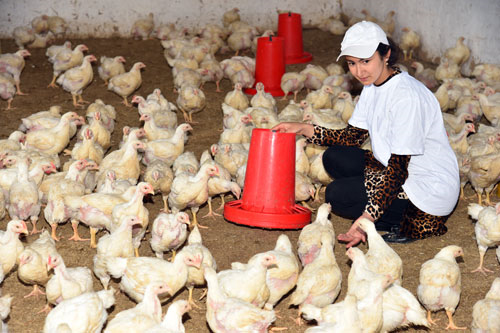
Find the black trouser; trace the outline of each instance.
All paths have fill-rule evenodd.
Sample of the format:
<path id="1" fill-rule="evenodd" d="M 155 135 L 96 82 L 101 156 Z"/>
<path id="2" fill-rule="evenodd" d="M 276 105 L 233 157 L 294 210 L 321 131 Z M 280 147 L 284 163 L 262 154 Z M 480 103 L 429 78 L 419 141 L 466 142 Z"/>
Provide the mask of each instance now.
<path id="1" fill-rule="evenodd" d="M 325 196 L 325 201 L 331 204 L 332 212 L 345 218 L 356 219 L 362 215 L 368 200 L 364 180 L 365 158 L 365 151 L 357 147 L 336 145 L 328 148 L 323 155 L 323 164 L 325 169 L 335 180 L 327 186 Z M 377 229 L 390 229 L 391 226 L 399 226 L 408 205 L 408 200 L 399 199 L 395 199 L 376 223 Z"/>

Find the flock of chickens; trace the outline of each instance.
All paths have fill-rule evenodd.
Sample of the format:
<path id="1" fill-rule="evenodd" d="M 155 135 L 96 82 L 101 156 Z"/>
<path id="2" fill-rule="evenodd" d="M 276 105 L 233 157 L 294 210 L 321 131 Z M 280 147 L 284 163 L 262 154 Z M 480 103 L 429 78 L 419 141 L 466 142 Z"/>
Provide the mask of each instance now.
<path id="1" fill-rule="evenodd" d="M 432 327 L 431 312 L 444 309 L 449 319 L 448 328 L 457 329 L 452 317 L 460 299 L 461 277 L 455 258 L 464 254 L 460 246 L 448 245 L 422 265 L 417 296 L 402 287 L 402 260 L 368 222 L 360 224 L 368 236 L 369 251 L 351 248 L 346 253 L 352 262 L 345 299 L 332 304 L 341 292 L 342 278 L 334 253 L 335 232 L 329 219 L 330 205 L 320 205 L 315 221 L 301 230 L 296 251 L 285 233 L 278 238 L 274 250 L 256 254 L 245 263 L 233 263 L 232 268 L 217 273 L 216 260 L 202 242 L 197 212 L 206 202 L 213 217 L 212 197 L 231 193 L 238 199 L 243 188 L 252 128 L 269 128 L 283 121 L 305 121 L 331 128 L 344 128 L 357 103 L 351 94 L 356 84 L 338 63 L 322 67 L 310 64 L 299 72 L 287 72 L 282 78 L 282 90 L 295 96 L 279 113 L 275 98 L 266 92 L 263 83 L 254 83 L 255 59 L 237 54 L 256 47 L 258 29 L 241 20 L 237 8 L 224 13 L 222 26 L 211 24 L 195 32 L 177 28 L 172 24 L 154 27 L 153 14 L 134 23 L 130 34 L 136 39 L 160 38 L 166 60 L 172 70 L 177 98 L 176 103 L 169 102 L 158 88 L 145 97 L 133 95 L 142 83 L 141 70 L 147 65 L 137 61 L 127 73 L 124 56 L 99 57 L 98 76 L 130 107 L 129 100 L 137 106 L 143 128 L 125 127 L 119 149 L 111 150 L 111 136 L 118 116 L 114 107 L 98 99 L 87 107 L 84 116 L 55 106 L 23 118 L 19 129 L 0 142 L 0 218 L 8 214 L 11 220 L 0 234 L 0 281 L 17 267 L 17 276 L 23 283 L 34 286 L 29 296 L 45 294 L 47 302 L 44 332 L 120 332 L 185 332 L 181 316 L 197 305 L 192 296 L 193 287 L 207 285 L 206 320 L 213 332 L 266 332 L 278 316 L 272 308 L 290 292 L 288 301 L 299 308 L 298 324 L 302 318 L 318 323 L 306 332 L 386 332 L 410 325 Z M 497 65 L 477 64 L 470 79 L 461 76 L 460 67 L 471 54 L 460 37 L 455 47 L 448 50 L 434 72 L 413 61 L 415 76 L 435 92 L 441 106 L 450 141 L 461 167 L 462 186 L 469 182 L 478 194 L 479 204 L 469 204 L 469 215 L 474 219 L 480 262 L 477 271 L 487 273 L 482 260 L 487 249 L 495 246 L 500 261 L 500 206 L 482 206 L 482 192 L 486 193 L 486 204 L 490 204 L 490 193 L 500 177 L 500 71 Z M 71 94 L 75 108 L 84 106 L 83 91 L 94 79 L 92 63 L 98 60 L 83 43 L 73 47 L 71 42 L 47 47 L 51 36 L 63 37 L 66 25 L 63 19 L 44 16 L 33 19 L 32 28 L 15 28 L 14 35 L 19 52 L 0 55 L 0 95 L 10 106 L 16 94 L 21 94 L 20 79 L 30 48 L 47 46 L 46 54 L 54 69 L 50 87 L 60 86 Z M 204 82 L 214 82 L 218 91 L 220 80 L 230 79 L 235 89 L 225 94 L 221 137 L 197 159 L 193 152 L 184 151 L 194 114 L 205 109 Z M 332 181 L 321 164 L 323 148 L 307 144 L 303 138 L 296 141 L 296 200 L 305 203 L 310 199 L 319 200 L 320 188 Z M 84 240 L 78 233 L 79 223 L 90 227 L 90 246 L 96 249 L 92 267 L 67 267 L 56 246 L 58 225 L 71 221 L 74 233 L 70 240 Z M 495 279 L 488 294 L 474 306 L 472 326 L 475 330 L 500 328 L 500 278 Z M 115 290 L 110 285 L 111 278 L 119 280 L 120 289 L 138 304 L 107 320 L 108 310 L 115 302 Z M 412 58 L 420 40 L 417 34 L 406 27 L 400 43 L 406 61 Z M 164 208 L 151 222 L 143 200 L 145 196 L 161 192 Z M 31 234 L 39 233 L 37 222 L 41 212 L 52 231 L 44 231 L 29 245 L 19 241 L 20 234 L 28 234 L 27 220 L 32 223 Z M 346 27 L 339 18 L 328 18 L 318 27 L 342 35 Z M 188 300 L 174 300 L 163 317 L 161 304 L 185 287 L 190 291 Z M 151 232 L 150 245 L 157 258 L 138 256 L 146 232 Z M 10 313 L 11 296 L 0 297 L 0 316 L 4 321 Z M 394 30 L 394 11 L 379 23 L 390 36 Z M 92 273 L 100 280 L 104 290 L 94 291 Z M 257 92 L 251 99 L 242 90 L 255 84 Z M 308 92 L 304 100 L 296 103 L 297 95 L 305 88 Z M 177 124 L 176 109 L 182 112 L 185 123 Z M 219 62 L 214 54 L 236 54 Z M 71 157 L 65 164 L 60 161 L 61 153 Z M 163 259 L 164 251 L 173 253 L 169 261 Z M 76 135 L 78 141 L 69 149 L 70 139 Z M 366 20 L 376 20 L 364 10 Z"/>

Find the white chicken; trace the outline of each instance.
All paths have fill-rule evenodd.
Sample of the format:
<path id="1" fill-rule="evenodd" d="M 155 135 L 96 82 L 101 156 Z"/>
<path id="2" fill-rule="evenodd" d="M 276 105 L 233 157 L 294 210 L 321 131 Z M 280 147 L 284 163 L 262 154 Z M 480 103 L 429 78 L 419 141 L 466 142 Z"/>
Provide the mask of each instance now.
<path id="1" fill-rule="evenodd" d="M 200 206 L 206 202 L 208 198 L 208 181 L 210 177 L 219 175 L 218 168 L 208 164 L 204 164 L 195 176 L 186 172 L 178 175 L 174 178 L 168 199 L 168 203 L 174 212 L 179 211 L 188 207 L 190 208 L 193 215 L 193 225 L 198 225 L 196 214 Z"/>
<path id="2" fill-rule="evenodd" d="M 341 302 L 331 304 L 321 308 L 310 304 L 305 304 L 302 308 L 302 314 L 306 320 L 315 320 L 320 325 L 308 328 L 305 332 L 310 333 L 344 332 L 361 333 L 362 331 L 362 327 L 357 308 L 357 298 L 353 295 L 346 295 L 345 299 Z"/>
<path id="3" fill-rule="evenodd" d="M 289 92 L 292 92 L 294 96 L 293 101 L 296 101 L 298 93 L 304 88 L 307 76 L 303 74 L 294 72 L 286 72 L 281 78 L 281 82 L 280 86 L 284 93 L 282 100 L 286 100 Z"/>
<path id="4" fill-rule="evenodd" d="M 61 256 L 57 253 L 48 256 L 47 263 L 49 270 L 54 269 L 54 274 L 46 284 L 47 309 L 49 309 L 51 303 L 52 304 L 57 305 L 63 301 L 80 295 L 84 293 L 93 291 L 93 285 L 92 274 L 89 268 L 85 267 L 77 267 L 67 268 Z"/>
<path id="5" fill-rule="evenodd" d="M 305 226 L 300 233 L 297 244 L 298 246 L 298 255 L 303 266 L 310 264 L 319 255 L 321 248 L 321 240 L 322 234 L 330 234 L 333 240 L 335 237 L 335 233 L 331 222 L 328 218 L 331 211 L 331 205 L 328 203 L 323 203 L 318 209 L 315 221 Z"/>
<path id="6" fill-rule="evenodd" d="M 145 153 L 142 162 L 147 165 L 156 160 L 160 160 L 164 162 L 169 166 L 171 166 L 177 157 L 184 152 L 184 144 L 186 140 L 187 132 L 193 130 L 190 124 L 186 123 L 178 125 L 173 136 L 167 139 L 160 139 L 151 141 L 144 143 L 144 149 Z"/>
<path id="7" fill-rule="evenodd" d="M 257 82 L 255 88 L 256 90 L 256 94 L 252 97 L 250 101 L 250 105 L 253 107 L 261 107 L 266 108 L 275 112 L 277 111 L 276 101 L 273 96 L 269 93 L 265 92 L 265 87 L 263 83 L 261 82 Z"/>
<path id="8" fill-rule="evenodd" d="M 2 253 L 0 260 L 0 262 L 2 269 L 0 272 L 0 282 L 3 281 L 4 276 L 6 276 L 13 268 L 19 260 L 19 256 L 22 252 L 24 250 L 24 246 L 19 239 L 21 233 L 28 235 L 28 231 L 25 222 L 20 220 L 12 220 L 7 223 L 6 231 L 0 231 L 0 253 Z"/>
<path id="9" fill-rule="evenodd" d="M 414 31 L 407 27 L 402 28 L 402 33 L 400 41 L 399 46 L 403 51 L 404 56 L 404 60 L 411 59 L 413 58 L 413 54 L 415 51 L 420 45 L 420 36 Z"/>
<path id="10" fill-rule="evenodd" d="M 158 295 L 165 293 L 171 293 L 170 289 L 166 283 L 161 281 L 151 281 L 146 288 L 143 299 L 134 307 L 120 312 L 111 320 L 107 324 L 104 332 L 109 333 L 130 332 L 141 333 L 150 328 L 160 323 L 162 314 L 161 304 Z"/>
<path id="11" fill-rule="evenodd" d="M 187 238 L 188 234 L 187 229 L 190 223 L 189 216 L 187 213 L 179 212 L 175 214 L 160 213 L 153 222 L 152 231 L 151 229 L 152 236 L 150 242 L 152 250 L 153 250 L 158 258 L 163 258 L 163 252 L 168 251 L 172 251 L 172 257 L 171 261 L 175 258 L 176 250 L 181 247 Z"/>
<path id="12" fill-rule="evenodd" d="M 328 76 L 328 74 L 324 68 L 318 65 L 307 64 L 305 69 L 300 72 L 300 74 L 306 75 L 306 79 L 304 83 L 305 87 L 308 89 L 308 93 L 311 90 L 316 90 L 320 89 L 323 84 L 323 82 Z"/>
<path id="13" fill-rule="evenodd" d="M 111 58 L 112 57 L 101 56 L 100 60 L 100 64 L 98 67 L 98 73 L 100 78 L 104 81 L 104 85 L 108 86 L 108 80 L 112 77 L 121 74 L 125 73 L 125 69 L 123 64 L 127 60 L 122 56 L 118 56 Z"/>
<path id="14" fill-rule="evenodd" d="M 224 103 L 235 109 L 239 110 L 240 111 L 244 111 L 250 105 L 249 102 L 247 95 L 242 92 L 242 84 L 238 83 L 234 85 L 234 89 L 226 94 L 224 101 Z"/>
<path id="15" fill-rule="evenodd" d="M 91 83 L 93 79 L 93 72 L 91 62 L 98 61 L 94 55 L 89 55 L 84 57 L 81 65 L 77 67 L 74 67 L 68 70 L 59 77 L 56 82 L 61 85 L 63 89 L 71 93 L 73 100 L 73 104 L 75 107 L 82 106 L 83 103 L 89 103 L 83 100 L 82 95 L 83 89 L 87 87 Z"/>
<path id="16" fill-rule="evenodd" d="M 193 123 L 192 114 L 202 111 L 206 105 L 206 99 L 205 95 L 202 90 L 188 85 L 184 85 L 180 87 L 179 94 L 177 99 L 177 103 L 178 107 L 183 113 L 185 122 Z"/>
<path id="17" fill-rule="evenodd" d="M 31 55 L 28 50 L 20 50 L 14 53 L 8 53 L 0 54 L 0 73 L 7 73 L 13 76 L 16 88 L 16 95 L 27 95 L 21 91 L 20 86 L 20 76 L 25 66 L 25 58 Z"/>
<path id="18" fill-rule="evenodd" d="M 165 281 L 172 291 L 168 293 L 172 296 L 176 294 L 186 283 L 188 275 L 188 267 L 192 266 L 200 268 L 203 258 L 201 251 L 194 251 L 194 249 L 184 250 L 178 252 L 173 262 L 169 262 L 162 259 L 150 257 L 134 257 L 128 258 L 110 257 L 106 257 L 105 261 L 107 270 L 112 277 L 117 278 L 121 278 L 120 284 L 120 288 L 135 301 L 139 302 L 143 299 L 146 287 L 151 281 Z M 162 297 L 162 302 L 166 299 Z"/>
<path id="19" fill-rule="evenodd" d="M 483 268 L 484 256 L 488 248 L 498 246 L 500 245 L 500 203 L 497 203 L 494 208 L 489 206 L 485 207 L 475 203 L 468 204 L 468 214 L 477 221 L 474 228 L 480 257 L 479 266 L 472 272 L 482 272 L 484 275 L 487 272 L 494 272 L 484 267 Z"/>
<path id="20" fill-rule="evenodd" d="M 150 163 L 149 163 L 143 175 L 143 180 L 148 183 L 152 186 L 155 193 L 161 193 L 163 202 L 163 210 L 166 214 L 170 212 L 167 201 L 170 191 L 174 176 L 173 172 L 168 163 L 161 160 L 156 160 Z"/>
<path id="21" fill-rule="evenodd" d="M 493 332 L 500 327 L 500 278 L 497 277 L 492 283 L 490 289 L 483 299 L 480 300 L 475 303 L 472 310 L 472 315 L 471 332 L 475 333 L 486 332 Z"/>
<path id="22" fill-rule="evenodd" d="M 149 38 L 151 34 L 154 29 L 154 17 L 153 13 L 149 13 L 147 17 L 145 18 L 141 18 L 135 21 L 132 26 L 131 30 L 131 34 L 134 39 L 140 39 L 145 40 Z"/>
<path id="23" fill-rule="evenodd" d="M 208 285 L 206 319 L 211 329 L 215 332 L 224 332 L 228 331 L 266 333 L 267 329 L 276 318 L 274 311 L 263 310 L 249 303 L 236 298 L 227 297 L 220 288 L 215 270 L 212 267 L 204 266 L 204 275 Z"/>
<path id="24" fill-rule="evenodd" d="M 80 66 L 83 60 L 84 56 L 83 52 L 88 51 L 88 47 L 84 44 L 78 44 L 73 50 L 65 48 L 60 49 L 59 52 L 54 53 L 53 57 L 48 60 L 53 64 L 53 77 L 51 82 L 47 87 L 56 87 L 55 83 L 58 76 L 65 71 L 70 69 L 76 66 Z"/>
<path id="25" fill-rule="evenodd" d="M 334 239 L 330 233 L 324 232 L 321 236 L 321 248 L 318 256 L 310 263 L 306 265 L 300 274 L 297 282 L 297 286 L 290 299 L 290 304 L 299 306 L 299 316 L 296 321 L 300 324 L 300 319 L 301 307 L 305 304 L 312 304 L 319 307 L 322 307 L 332 303 L 337 297 L 340 292 L 342 280 L 342 276 L 334 255 L 333 249 L 334 243 Z"/>
<path id="26" fill-rule="evenodd" d="M 0 298 L 0 330 L 3 332 L 8 332 L 8 325 L 3 321 L 10 315 L 11 305 L 13 297 L 9 295 L 5 295 L 1 297 Z"/>
<path id="27" fill-rule="evenodd" d="M 459 256 L 463 256 L 464 253 L 461 247 L 454 245 L 449 245 L 440 250 L 433 258 L 425 262 L 420 269 L 419 284 L 417 291 L 418 298 L 427 310 L 427 320 L 432 325 L 435 323 L 431 316 L 431 312 L 437 311 L 444 308 L 446 312 L 449 322 L 446 329 L 465 329 L 455 325 L 452 316 L 460 300 L 461 288 L 461 275 L 459 266 L 455 258 Z"/>
<path id="28" fill-rule="evenodd" d="M 188 301 L 184 300 L 177 300 L 169 306 L 165 315 L 161 323 L 146 330 L 145 333 L 185 333 L 185 329 L 182 320 L 182 315 L 192 309 Z"/>
<path id="29" fill-rule="evenodd" d="M 63 301 L 51 311 L 46 317 L 43 332 L 45 333 L 60 332 L 100 332 L 108 316 L 107 309 L 116 303 L 114 295 L 115 291 L 112 287 L 110 290 L 102 290 L 98 292 L 89 292 L 73 298 Z"/>
<path id="30" fill-rule="evenodd" d="M 112 91 L 119 95 L 123 98 L 123 103 L 126 106 L 130 106 L 126 98 L 131 95 L 134 91 L 138 89 L 142 83 L 141 69 L 146 67 L 145 63 L 139 62 L 135 62 L 130 71 L 115 76 L 110 79 L 108 84 L 107 89 Z"/>
<path id="31" fill-rule="evenodd" d="M 134 256 L 134 248 L 132 242 L 132 227 L 137 224 L 140 224 L 139 218 L 135 216 L 123 216 L 118 228 L 100 238 L 97 244 L 97 252 L 93 259 L 93 263 L 94 265 L 93 270 L 95 274 L 99 279 L 103 285 L 104 289 L 108 289 L 110 277 L 106 270 L 105 257 L 120 257 L 125 258 Z"/>
<path id="32" fill-rule="evenodd" d="M 18 278 L 24 283 L 33 285 L 33 291 L 26 295 L 25 298 L 32 296 L 36 296 L 40 294 L 45 294 L 39 289 L 39 285 L 43 286 L 48 282 L 49 278 L 47 263 L 49 255 L 53 255 L 57 254 L 57 250 L 55 246 L 55 242 L 51 237 L 49 231 L 43 231 L 39 238 L 27 246 L 26 246 L 24 250 L 19 256 Z"/>

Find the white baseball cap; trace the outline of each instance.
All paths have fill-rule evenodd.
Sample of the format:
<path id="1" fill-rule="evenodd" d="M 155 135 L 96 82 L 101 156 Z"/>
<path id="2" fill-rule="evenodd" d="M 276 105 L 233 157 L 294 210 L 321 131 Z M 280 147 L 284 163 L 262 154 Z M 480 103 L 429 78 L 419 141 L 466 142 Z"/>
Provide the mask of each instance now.
<path id="1" fill-rule="evenodd" d="M 337 59 L 337 61 L 343 56 L 351 56 L 364 59 L 369 58 L 374 54 L 380 42 L 381 44 L 389 45 L 387 37 L 385 33 L 380 26 L 375 23 L 368 21 L 362 21 L 355 24 L 348 29 L 345 34 L 341 46 L 341 52 Z"/>

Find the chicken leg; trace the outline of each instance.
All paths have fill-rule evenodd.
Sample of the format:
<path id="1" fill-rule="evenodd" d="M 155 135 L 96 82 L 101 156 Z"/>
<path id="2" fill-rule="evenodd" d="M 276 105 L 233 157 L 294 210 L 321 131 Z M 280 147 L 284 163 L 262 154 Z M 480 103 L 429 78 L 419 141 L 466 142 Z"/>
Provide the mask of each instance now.
<path id="1" fill-rule="evenodd" d="M 37 284 L 35 284 L 32 291 L 28 294 L 23 297 L 26 298 L 33 296 L 38 297 L 38 295 L 45 295 L 45 293 L 41 290 L 40 289 Z"/>
<path id="2" fill-rule="evenodd" d="M 80 241 L 86 241 L 90 239 L 82 238 L 80 237 L 78 233 L 78 226 L 79 222 L 77 220 L 73 220 L 71 221 L 73 232 L 74 232 L 72 237 L 69 238 L 69 240 Z"/>
<path id="3" fill-rule="evenodd" d="M 439 320 L 436 320 L 432 319 L 431 311 L 427 311 L 427 321 L 428 321 L 430 325 L 436 325 L 436 322 Z"/>
<path id="4" fill-rule="evenodd" d="M 486 252 L 486 249 L 484 248 L 479 247 L 480 261 L 479 266 L 474 270 L 470 272 L 480 272 L 484 275 L 486 275 L 486 273 L 492 273 L 493 271 L 483 267 L 484 261 L 484 256 Z"/>
<path id="5" fill-rule="evenodd" d="M 32 235 L 38 233 L 39 233 L 42 231 L 37 229 L 36 224 L 38 220 L 38 216 L 33 216 L 29 219 L 31 219 L 31 222 L 33 226 L 32 230 L 30 234 Z"/>
<path id="6" fill-rule="evenodd" d="M 459 327 L 454 324 L 452 316 L 454 314 L 450 311 L 446 310 L 446 313 L 448 317 L 449 321 L 449 323 L 447 327 L 446 326 L 446 330 L 450 329 L 457 330 L 464 330 L 468 328 L 466 327 Z"/>
<path id="7" fill-rule="evenodd" d="M 212 203 L 212 199 L 210 196 L 207 200 L 208 205 L 209 209 L 209 212 L 201 218 L 211 217 L 215 219 L 217 215 L 218 216 L 222 216 L 220 214 L 216 213 L 213 211 L 211 201 Z"/>
<path id="8" fill-rule="evenodd" d="M 56 232 L 57 227 L 57 223 L 53 223 L 55 224 L 51 224 L 51 236 L 55 241 L 59 241 L 60 239 L 61 238 L 57 237 Z"/>
<path id="9" fill-rule="evenodd" d="M 57 78 L 57 76 L 55 75 L 53 75 L 53 78 L 51 82 L 47 87 L 57 88 L 55 87 L 57 87 L 55 83 Z"/>
<path id="10" fill-rule="evenodd" d="M 11 98 L 7 100 L 8 105 L 7 106 L 6 110 L 10 110 L 12 108 L 11 106 L 13 99 L 14 98 Z"/>
<path id="11" fill-rule="evenodd" d="M 195 301 L 193 299 L 193 292 L 194 286 L 189 286 L 188 289 L 188 302 L 190 305 L 199 309 L 201 309 L 201 307 L 195 303 Z"/>
<path id="12" fill-rule="evenodd" d="M 99 230 L 91 227 L 90 228 L 90 244 L 91 248 L 95 248 L 97 247 L 96 240 L 96 235 L 98 231 Z"/>
<path id="13" fill-rule="evenodd" d="M 196 214 L 199 209 L 199 207 L 191 207 L 191 211 L 193 216 L 193 227 L 196 226 L 200 227 L 198 228 L 203 228 L 208 229 L 208 227 L 206 226 L 204 226 L 198 223 Z"/>
<path id="14" fill-rule="evenodd" d="M 125 106 L 129 107 L 132 106 L 128 103 L 127 98 L 128 97 L 123 96 L 123 102 L 122 102 Z"/>

